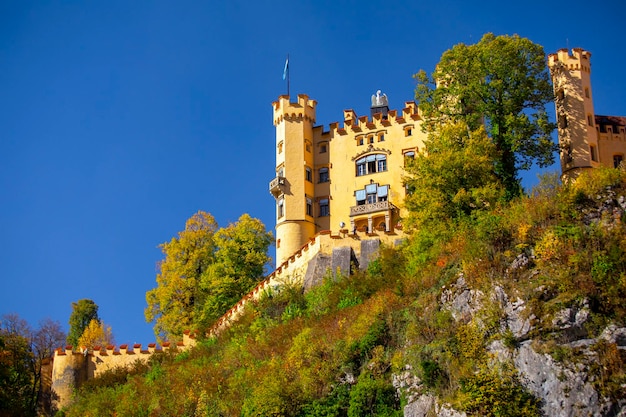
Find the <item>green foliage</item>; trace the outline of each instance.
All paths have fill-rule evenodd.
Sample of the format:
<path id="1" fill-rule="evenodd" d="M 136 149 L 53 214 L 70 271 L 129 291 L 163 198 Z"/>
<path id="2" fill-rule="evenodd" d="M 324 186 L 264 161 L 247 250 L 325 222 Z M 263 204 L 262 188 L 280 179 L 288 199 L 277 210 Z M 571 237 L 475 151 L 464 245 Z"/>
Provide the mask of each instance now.
<path id="1" fill-rule="evenodd" d="M 423 151 L 407 169 L 408 176 L 405 181 L 413 192 L 406 198 L 405 203 L 411 214 L 408 219 L 408 225 L 419 230 L 430 227 L 433 223 L 439 223 L 470 215 L 473 211 L 491 209 L 503 196 L 503 189 L 493 170 L 493 166 L 498 154 L 496 147 L 487 136 L 482 127 L 472 133 L 464 122 L 445 124 L 430 132 Z"/>
<path id="2" fill-rule="evenodd" d="M 539 401 L 521 385 L 519 378 L 513 369 L 507 366 L 492 366 L 484 366 L 475 374 L 461 381 L 461 391 L 462 395 L 460 403 L 462 409 L 472 415 L 488 417 L 492 416 L 496 417 L 535 416 L 541 415 Z"/>
<path id="3" fill-rule="evenodd" d="M 373 378 L 367 374 L 362 374 L 357 383 L 350 391 L 350 397 L 347 417 L 383 416 L 388 417 L 398 416 L 399 417 L 403 415 L 401 410 L 399 410 L 399 402 L 394 388 L 391 383 L 379 378 Z"/>
<path id="4" fill-rule="evenodd" d="M 301 410 L 300 417 L 339 417 L 347 415 L 348 410 L 350 403 L 350 390 L 348 384 L 340 384 L 332 389 L 330 394 L 320 399 L 313 400 L 313 401 L 304 405 Z"/>
<path id="5" fill-rule="evenodd" d="M 543 48 L 527 39 L 516 36 L 498 36 L 488 33 L 475 45 L 458 44 L 443 54 L 431 78 L 422 70 L 415 77 L 417 81 L 416 96 L 428 131 L 436 131 L 438 126 L 453 121 L 463 120 L 472 131 L 484 124 L 499 154 L 495 162 L 495 172 L 505 188 L 509 199 L 520 194 L 521 189 L 517 175 L 519 169 L 529 169 L 533 161 L 544 167 L 553 163 L 553 154 L 557 149 L 550 136 L 555 126 L 549 122 L 545 106 L 553 100 L 553 94 Z"/>
<path id="6" fill-rule="evenodd" d="M 196 300 L 198 296 L 198 286 L 201 275 L 205 272 L 213 261 L 215 249 L 214 236 L 217 229 L 217 225 L 213 217 L 208 213 L 200 211 L 187 220 L 184 230 L 169 242 L 159 245 L 166 258 L 158 264 L 159 271 L 156 278 L 157 287 L 145 293 L 148 306 L 145 310 L 146 321 L 155 323 L 155 334 L 159 340 L 166 340 L 173 337 L 180 337 L 184 330 L 192 328 L 195 318 L 194 314 Z"/>
<path id="7" fill-rule="evenodd" d="M 67 344 L 75 348 L 79 348 L 79 340 L 89 325 L 92 320 L 100 321 L 98 314 L 98 307 L 93 300 L 87 299 L 82 299 L 72 304 L 72 312 L 69 319 L 70 330 L 67 337 Z"/>
<path id="8" fill-rule="evenodd" d="M 380 257 L 366 271 L 343 277 L 330 275 L 318 286 L 303 294 L 302 287 L 288 285 L 271 289 L 256 303 L 249 303 L 243 316 L 232 327 L 181 355 L 164 356 L 140 374 L 124 373 L 118 382 L 89 391 L 81 389 L 75 405 L 67 412 L 68 416 L 97 415 L 184 415 L 305 416 L 401 415 L 401 403 L 390 382 L 392 374 L 399 375 L 409 370 L 421 379 L 421 388 L 471 415 L 525 416 L 540 415 L 539 402 L 524 388 L 514 368 L 498 364 L 485 348 L 496 339 L 513 349 L 518 342 L 512 331 L 505 329 L 500 301 L 492 298 L 494 284 L 504 288 L 507 294 L 525 300 L 524 318 L 532 319 L 533 348 L 565 363 L 589 360 L 574 349 L 562 347 L 560 335 L 551 322 L 555 313 L 567 308 L 589 308 L 590 318 L 583 330 L 596 337 L 609 323 L 622 327 L 626 321 L 626 253 L 626 224 L 609 209 L 625 191 L 621 182 L 615 183 L 613 176 L 596 171 L 601 178 L 582 179 L 588 186 L 543 184 L 530 196 L 526 196 L 419 230 L 400 249 L 382 248 Z M 589 366 L 595 386 L 603 397 L 624 399 L 625 357 L 615 344 L 603 342 L 593 347 L 597 355 Z M 450 294 L 461 290 L 454 285 L 462 276 L 482 308 L 470 311 L 450 311 Z M 522 256 L 528 262 L 514 266 Z"/>
<path id="9" fill-rule="evenodd" d="M 231 307 L 238 302 L 241 297 L 252 289 L 264 276 L 265 266 L 270 260 L 267 251 L 273 240 L 271 233 L 266 232 L 265 227 L 258 219 L 254 219 L 246 213 L 239 218 L 237 222 L 219 230 L 215 235 L 215 260 L 201 276 L 199 284 L 199 298 L 195 324 L 202 329 L 209 326 Z"/>
<path id="10" fill-rule="evenodd" d="M 246 214 L 242 215 L 237 222 L 219 230 L 214 219 L 209 213 L 200 211 L 187 220 L 185 230 L 179 233 L 178 237 L 160 246 L 166 258 L 160 263 L 157 278 L 157 287 L 147 292 L 146 297 L 148 305 L 145 311 L 146 320 L 155 323 L 155 334 L 159 340 L 180 338 L 184 330 L 195 328 L 204 329 L 210 326 L 245 294 L 263 277 L 265 265 L 270 261 L 267 252 L 272 240 L 272 235 L 266 231 L 262 223 Z"/>
<path id="11" fill-rule="evenodd" d="M 44 412 L 51 412 L 51 398 L 43 389 L 43 365 L 52 355 L 55 348 L 60 346 L 64 343 L 66 336 L 61 329 L 58 322 L 47 319 L 41 321 L 38 328 L 33 331 L 28 323 L 16 314 L 5 314 L 0 321 L 0 416 L 32 416 L 37 415 L 37 411 Z"/>

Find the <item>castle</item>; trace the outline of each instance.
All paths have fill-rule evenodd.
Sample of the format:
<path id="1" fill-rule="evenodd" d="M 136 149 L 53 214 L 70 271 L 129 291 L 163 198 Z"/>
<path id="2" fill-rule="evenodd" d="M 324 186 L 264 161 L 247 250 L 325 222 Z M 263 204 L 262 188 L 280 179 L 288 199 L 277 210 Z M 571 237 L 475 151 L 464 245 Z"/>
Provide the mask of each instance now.
<path id="1" fill-rule="evenodd" d="M 276 128 L 276 176 L 269 182 L 269 190 L 276 200 L 276 226 L 277 268 L 219 319 L 208 332 L 216 335 L 243 314 L 247 301 L 259 299 L 266 290 L 291 282 L 307 288 L 316 285 L 328 271 L 349 274 L 355 266 L 363 270 L 376 255 L 380 244 L 394 245 L 403 239 L 402 218 L 405 214 L 403 203 L 406 192 L 403 177 L 405 164 L 422 150 L 426 137 L 421 128 L 421 119 L 415 102 L 406 102 L 402 111 L 389 110 L 387 97 L 379 91 L 371 99 L 370 116 L 359 116 L 352 110 L 343 110 L 343 123 L 330 123 L 327 129 L 316 124 L 316 102 L 303 94 L 297 95 L 297 101 L 291 102 L 289 96 L 281 96 L 273 104 L 273 122 Z M 619 166 L 626 152 L 626 117 L 602 116 L 594 114 L 591 90 L 589 52 L 576 48 L 570 53 L 564 49 L 548 56 L 548 65 L 553 79 L 562 172 L 565 178 L 573 177 L 582 170 L 600 166 Z M 53 359 L 50 386 L 57 398 L 56 405 L 60 407 L 69 403 L 73 388 L 82 382 L 117 366 L 131 365 L 136 360 L 146 361 L 152 355 L 169 349 L 169 344 L 159 347 L 151 343 L 146 351 L 140 345 L 115 347 L 111 346 L 80 352 L 69 347 L 57 350 Z M 181 351 L 195 345 L 193 334 L 187 333 L 177 347 Z"/>
<path id="2" fill-rule="evenodd" d="M 327 129 L 316 125 L 316 102 L 305 95 L 298 95 L 296 102 L 290 102 L 289 96 L 281 96 L 273 105 L 273 119 L 276 130 L 276 177 L 270 181 L 269 188 L 276 201 L 276 255 L 278 264 L 282 263 L 312 237 L 324 230 L 329 230 L 344 234 L 391 232 L 400 228 L 403 214 L 402 203 L 406 194 L 406 188 L 403 182 L 404 168 L 407 161 L 415 157 L 422 147 L 425 136 L 420 127 L 421 120 L 415 102 L 407 102 L 401 111 L 389 110 L 387 97 L 379 91 L 372 99 L 370 116 L 359 116 L 352 110 L 344 110 L 343 123 L 331 123 Z"/>
<path id="3" fill-rule="evenodd" d="M 554 91 L 562 176 L 566 178 L 574 178 L 581 170 L 602 166 L 617 167 L 622 163 L 626 150 L 626 117 L 596 115 L 594 111 L 591 83 L 591 53 L 581 48 L 575 48 L 570 52 L 566 49 L 562 49 L 548 56 L 548 65 L 552 78 Z"/>

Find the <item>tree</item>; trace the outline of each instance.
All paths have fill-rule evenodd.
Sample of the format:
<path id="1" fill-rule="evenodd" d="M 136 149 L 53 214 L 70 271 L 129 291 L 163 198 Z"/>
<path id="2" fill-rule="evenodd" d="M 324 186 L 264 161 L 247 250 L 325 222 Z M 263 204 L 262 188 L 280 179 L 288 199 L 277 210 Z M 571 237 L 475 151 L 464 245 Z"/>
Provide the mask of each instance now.
<path id="1" fill-rule="evenodd" d="M 196 325 L 201 328 L 209 326 L 238 301 L 244 295 L 250 291 L 264 277 L 265 267 L 270 260 L 267 251 L 273 240 L 272 234 L 266 231 L 265 227 L 261 221 L 246 214 L 242 214 L 237 222 L 219 230 L 215 236 L 216 251 L 214 261 L 202 276 L 200 286 L 202 299 L 198 305 L 199 309 L 197 316 Z"/>
<path id="2" fill-rule="evenodd" d="M 483 123 L 499 154 L 494 165 L 495 172 L 506 189 L 506 199 L 520 195 L 521 189 L 518 171 L 530 168 L 534 162 L 543 167 L 553 163 L 557 146 L 550 137 L 555 125 L 549 121 L 545 107 L 553 98 L 544 52 L 541 46 L 518 36 L 498 36 L 488 33 L 475 45 L 458 44 L 444 53 L 431 77 L 422 70 L 414 76 L 417 80 L 416 97 L 425 121 L 424 125 L 427 131 L 433 132 L 439 126 L 450 121 L 464 121 L 473 132 Z"/>
<path id="3" fill-rule="evenodd" d="M 266 253 L 273 239 L 260 221 L 244 213 L 237 222 L 219 230 L 213 217 L 208 213 L 199 211 L 188 220 L 184 231 L 180 232 L 178 237 L 161 245 L 165 258 L 159 265 L 159 272 L 157 276 L 157 287 L 147 292 L 146 297 L 148 305 L 145 311 L 146 321 L 155 322 L 155 334 L 159 340 L 179 338 L 184 330 L 203 328 L 210 325 L 249 291 L 264 274 L 264 268 L 270 259 Z"/>
<path id="4" fill-rule="evenodd" d="M 80 346 L 89 349 L 93 348 L 96 346 L 106 346 L 114 344 L 111 328 L 103 323 L 96 319 L 92 319 L 89 324 L 85 329 L 78 342 Z"/>
<path id="5" fill-rule="evenodd" d="M 38 329 L 33 331 L 28 323 L 15 314 L 4 315 L 0 324 L 0 416 L 36 416 L 38 408 L 43 413 L 50 411 L 50 397 L 42 390 L 42 368 L 44 361 L 52 357 L 54 348 L 62 345 L 66 337 L 58 322 L 47 319 L 41 321 Z"/>
<path id="6" fill-rule="evenodd" d="M 90 322 L 94 319 L 99 321 L 98 312 L 98 307 L 93 300 L 87 299 L 82 299 L 77 302 L 72 304 L 73 309 L 69 320 L 70 330 L 67 339 L 67 344 L 72 346 L 75 348 L 79 346 L 79 340 Z"/>
<path id="7" fill-rule="evenodd" d="M 464 122 L 443 124 L 436 132 L 431 133 L 425 143 L 424 149 L 407 168 L 408 176 L 405 180 L 411 193 L 404 201 L 410 214 L 408 220 L 409 226 L 420 229 L 424 226 L 432 226 L 434 222 L 443 222 L 469 215 L 474 211 L 492 208 L 503 196 L 504 190 L 493 169 L 494 162 L 499 157 L 496 147 L 487 136 L 483 126 L 472 133 Z"/>
<path id="8" fill-rule="evenodd" d="M 13 416 L 30 416 L 35 414 L 36 398 L 33 397 L 33 363 L 34 357 L 31 350 L 29 340 L 31 329 L 27 322 L 13 313 L 3 316 L 0 328 L 0 415 Z"/>
<path id="9" fill-rule="evenodd" d="M 147 322 L 154 322 L 155 335 L 161 340 L 181 336 L 183 331 L 193 326 L 196 301 L 198 294 L 198 284 L 200 277 L 213 262 L 215 249 L 214 236 L 217 229 L 217 224 L 212 216 L 208 213 L 200 211 L 187 220 L 184 230 L 169 242 L 159 245 L 166 258 L 158 264 L 157 287 L 147 292 L 146 299 L 148 305 L 144 312 Z"/>

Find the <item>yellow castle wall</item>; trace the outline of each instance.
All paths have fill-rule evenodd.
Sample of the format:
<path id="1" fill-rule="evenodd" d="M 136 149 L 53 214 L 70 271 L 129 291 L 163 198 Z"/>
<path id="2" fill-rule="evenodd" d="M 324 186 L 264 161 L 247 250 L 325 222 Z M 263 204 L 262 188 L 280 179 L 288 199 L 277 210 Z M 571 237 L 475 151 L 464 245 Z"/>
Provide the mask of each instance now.
<path id="1" fill-rule="evenodd" d="M 321 126 L 314 126 L 317 103 L 304 95 L 298 95 L 296 102 L 291 102 L 287 96 L 281 96 L 273 105 L 276 130 L 276 175 L 284 174 L 285 186 L 276 187 L 275 180 L 273 191 L 277 204 L 276 240 L 277 244 L 277 264 L 281 264 L 317 233 L 328 229 L 336 234 L 342 229 L 351 233 L 356 226 L 360 230 L 366 226 L 370 232 L 381 224 L 390 231 L 401 221 L 405 194 L 404 177 L 405 153 L 411 151 L 416 153 L 422 149 L 425 136 L 420 127 L 421 121 L 414 102 L 407 102 L 401 111 L 390 110 L 384 118 L 382 112 L 372 116 L 358 116 L 353 110 L 344 110 L 343 123 L 330 123 L 328 130 Z M 388 187 L 387 202 L 361 207 L 356 211 L 357 202 L 355 193 L 372 183 Z M 357 176 L 357 159 L 374 155 L 386 155 L 386 170 Z M 329 214 L 324 216 L 319 202 L 326 199 L 329 203 Z M 320 181 L 321 169 L 328 169 L 329 182 Z M 279 201 L 283 202 L 283 216 L 279 215 Z M 305 172 L 310 168 L 310 178 Z M 311 205 L 307 211 L 307 199 Z"/>

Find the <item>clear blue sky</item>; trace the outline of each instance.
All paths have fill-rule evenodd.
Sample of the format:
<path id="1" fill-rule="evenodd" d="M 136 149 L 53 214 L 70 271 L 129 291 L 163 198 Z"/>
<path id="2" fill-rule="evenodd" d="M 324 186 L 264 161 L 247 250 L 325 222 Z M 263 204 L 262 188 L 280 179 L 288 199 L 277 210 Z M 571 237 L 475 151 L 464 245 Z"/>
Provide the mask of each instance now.
<path id="1" fill-rule="evenodd" d="M 46 316 L 60 321 L 66 330 L 72 301 L 91 297 L 100 307 L 100 317 L 111 326 L 118 343 L 147 343 L 154 340 L 151 326 L 144 321 L 145 292 L 155 286 L 156 263 L 163 257 L 158 246 L 182 231 L 186 219 L 200 209 L 212 213 L 222 227 L 246 213 L 261 219 L 271 231 L 274 227 L 274 201 L 267 188 L 274 175 L 274 137 L 271 102 L 287 90 L 281 75 L 287 53 L 291 59 L 291 94 L 306 93 L 318 101 L 318 124 L 342 120 L 342 110 L 351 108 L 361 115 L 368 114 L 370 96 L 379 88 L 388 95 L 392 109 L 413 98 L 414 83 L 411 76 L 421 68 L 431 72 L 442 53 L 457 43 L 476 43 L 484 33 L 518 34 L 544 46 L 547 54 L 563 47 L 582 47 L 592 52 L 592 80 L 596 114 L 626 115 L 624 30 L 625 2 L 619 1 L 432 2 L 406 1 L 159 1 L 55 2 L 43 1 L 1 1 L 0 13 L 0 315 L 15 312 L 35 326 Z M 524 182 L 532 185 L 535 172 Z"/>

